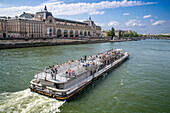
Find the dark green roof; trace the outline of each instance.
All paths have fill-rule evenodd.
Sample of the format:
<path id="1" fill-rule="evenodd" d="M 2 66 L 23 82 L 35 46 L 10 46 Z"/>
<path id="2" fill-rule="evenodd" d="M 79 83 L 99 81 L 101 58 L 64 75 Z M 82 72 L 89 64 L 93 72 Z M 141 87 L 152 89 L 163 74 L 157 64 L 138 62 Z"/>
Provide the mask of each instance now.
<path id="1" fill-rule="evenodd" d="M 88 25 L 87 23 L 77 21 L 69 20 L 65 19 L 55 18 L 56 21 L 64 22 L 75 23 L 79 24 Z"/>

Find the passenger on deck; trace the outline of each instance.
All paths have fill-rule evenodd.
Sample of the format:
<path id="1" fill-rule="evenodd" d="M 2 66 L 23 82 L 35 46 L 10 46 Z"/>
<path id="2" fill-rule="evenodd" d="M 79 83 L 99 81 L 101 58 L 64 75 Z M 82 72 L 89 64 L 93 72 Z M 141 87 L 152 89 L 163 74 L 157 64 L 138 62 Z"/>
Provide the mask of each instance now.
<path id="1" fill-rule="evenodd" d="M 84 63 L 84 59 L 82 59 L 82 63 Z"/>
<path id="2" fill-rule="evenodd" d="M 79 60 L 78 60 L 78 64 L 79 66 L 81 61 Z"/>
<path id="3" fill-rule="evenodd" d="M 51 77 L 53 80 L 53 73 L 51 71 Z"/>
<path id="4" fill-rule="evenodd" d="M 74 69 L 72 72 L 72 76 L 75 76 L 76 77 Z"/>
<path id="5" fill-rule="evenodd" d="M 56 80 L 56 74 L 52 75 L 54 76 L 54 80 Z"/>
<path id="6" fill-rule="evenodd" d="M 71 71 L 72 70 L 68 69 L 68 74 L 70 78 L 71 76 Z"/>
<path id="7" fill-rule="evenodd" d="M 86 56 L 85 54 L 84 60 L 86 61 Z"/>
<path id="8" fill-rule="evenodd" d="M 52 73 L 55 73 L 54 68 L 51 69 Z"/>
<path id="9" fill-rule="evenodd" d="M 54 67 L 54 68 L 58 68 L 58 62 Z"/>
<path id="10" fill-rule="evenodd" d="M 89 67 L 89 65 L 91 64 L 87 63 L 87 67 Z"/>
<path id="11" fill-rule="evenodd" d="M 57 68 L 54 68 L 55 72 L 56 75 L 58 70 L 57 69 Z"/>

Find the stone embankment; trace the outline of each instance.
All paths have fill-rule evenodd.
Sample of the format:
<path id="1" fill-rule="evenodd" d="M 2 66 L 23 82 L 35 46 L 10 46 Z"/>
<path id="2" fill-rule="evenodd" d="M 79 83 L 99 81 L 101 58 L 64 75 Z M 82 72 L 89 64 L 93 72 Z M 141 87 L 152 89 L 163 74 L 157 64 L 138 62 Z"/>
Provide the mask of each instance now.
<path id="1" fill-rule="evenodd" d="M 62 45 L 80 44 L 98 43 L 109 42 L 109 40 L 99 39 L 83 39 L 79 40 L 75 39 L 59 39 L 52 38 L 48 39 L 11 39 L 13 40 L 5 39 L 1 40 L 0 38 L 0 49 L 4 49 L 17 48 L 32 47 L 47 46 Z"/>
<path id="2" fill-rule="evenodd" d="M 135 41 L 149 39 L 153 39 L 155 38 L 147 37 L 130 37 L 132 38 L 126 37 L 119 39 L 110 40 L 110 38 L 106 37 L 108 38 L 103 38 L 99 37 L 101 38 L 79 38 L 75 39 L 67 38 L 12 38 L 14 39 L 10 38 L 0 38 L 0 49 L 4 49 L 17 48 L 32 47 L 47 46 L 63 45 L 80 44 L 84 44 L 97 43 L 114 42 L 131 41 Z M 158 38 L 155 39 L 163 39 L 158 37 Z M 166 39 L 170 39 L 170 38 L 166 38 Z"/>

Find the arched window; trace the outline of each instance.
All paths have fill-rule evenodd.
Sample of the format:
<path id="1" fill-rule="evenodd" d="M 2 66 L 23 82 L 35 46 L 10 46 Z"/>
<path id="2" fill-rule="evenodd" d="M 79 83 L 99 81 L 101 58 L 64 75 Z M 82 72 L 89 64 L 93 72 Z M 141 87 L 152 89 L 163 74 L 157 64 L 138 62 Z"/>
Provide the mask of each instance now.
<path id="1" fill-rule="evenodd" d="M 57 37 L 61 37 L 62 35 L 61 29 L 58 29 L 57 32 Z"/>
<path id="2" fill-rule="evenodd" d="M 64 35 L 67 35 L 67 32 L 69 31 L 65 30 L 64 31 Z"/>
<path id="3" fill-rule="evenodd" d="M 84 32 L 80 31 L 80 35 L 83 35 L 83 33 Z"/>
<path id="4" fill-rule="evenodd" d="M 68 31 L 66 30 L 64 30 L 64 37 L 67 37 L 68 35 Z"/>
<path id="5" fill-rule="evenodd" d="M 49 22 L 50 23 L 52 23 L 52 19 L 50 17 Z"/>
<path id="6" fill-rule="evenodd" d="M 84 35 L 85 37 L 87 35 L 85 30 Z"/>
<path id="7" fill-rule="evenodd" d="M 78 30 L 76 30 L 75 33 L 75 37 L 78 37 Z"/>
<path id="8" fill-rule="evenodd" d="M 88 31 L 88 36 L 90 36 L 90 31 Z"/>
<path id="9" fill-rule="evenodd" d="M 73 37 L 73 30 L 70 30 L 70 37 Z"/>

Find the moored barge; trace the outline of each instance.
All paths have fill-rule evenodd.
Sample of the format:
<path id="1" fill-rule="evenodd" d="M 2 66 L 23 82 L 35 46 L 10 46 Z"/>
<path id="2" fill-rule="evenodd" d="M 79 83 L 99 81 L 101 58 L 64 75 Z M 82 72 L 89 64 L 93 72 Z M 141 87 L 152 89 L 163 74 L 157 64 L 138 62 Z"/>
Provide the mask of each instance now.
<path id="1" fill-rule="evenodd" d="M 115 67 L 129 57 L 131 55 L 127 52 L 125 52 L 121 49 L 112 50 L 114 49 L 108 51 L 87 57 L 85 56 L 79 60 L 74 60 L 70 61 L 60 64 L 54 65 L 44 69 L 44 71 L 35 75 L 35 79 L 32 80 L 31 79 L 29 89 L 30 87 L 31 91 L 39 93 L 60 100 L 64 100 L 68 99 L 80 91 L 84 88 L 89 84 L 107 72 Z"/>

